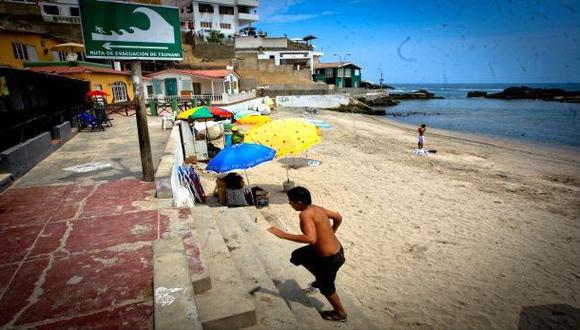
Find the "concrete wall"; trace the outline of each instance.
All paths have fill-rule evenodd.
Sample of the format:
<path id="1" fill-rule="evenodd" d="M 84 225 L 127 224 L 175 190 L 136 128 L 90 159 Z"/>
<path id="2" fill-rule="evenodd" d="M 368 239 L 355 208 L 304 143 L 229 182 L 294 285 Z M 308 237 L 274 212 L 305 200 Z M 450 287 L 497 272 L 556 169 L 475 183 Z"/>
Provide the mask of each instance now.
<path id="1" fill-rule="evenodd" d="M 277 38 L 268 38 L 249 36 L 240 36 L 235 38 L 235 49 L 258 49 L 259 47 L 266 48 L 288 48 L 288 42 L 287 38 L 283 37 Z"/>
<path id="2" fill-rule="evenodd" d="M 261 97 L 250 100 L 231 105 L 221 107 L 231 112 L 236 113 L 243 110 L 247 110 L 249 108 L 258 108 L 258 104 L 259 105 L 263 104 L 264 97 Z"/>
<path id="3" fill-rule="evenodd" d="M 57 140 L 66 141 L 70 138 L 72 133 L 71 130 L 71 123 L 67 121 L 64 123 L 53 127 L 51 134 L 53 139 Z"/>
<path id="4" fill-rule="evenodd" d="M 46 132 L 13 147 L 3 151 L 0 154 L 0 171 L 9 172 L 17 175 L 21 175 L 33 167 L 53 151 L 53 147 L 51 141 L 51 136 L 49 132 Z"/>
<path id="5" fill-rule="evenodd" d="M 240 79 L 239 82 L 239 86 L 240 90 L 244 91 L 245 90 L 249 90 L 256 89 L 257 87 L 257 83 L 256 79 Z"/>
<path id="6" fill-rule="evenodd" d="M 228 45 L 224 45 L 205 43 L 200 45 L 194 45 L 192 48 L 192 53 L 196 58 L 205 59 L 217 60 L 224 59 L 230 59 L 235 57 L 235 50 L 234 46 Z"/>
<path id="7" fill-rule="evenodd" d="M 349 97 L 344 95 L 306 95 L 302 96 L 276 96 L 276 103 L 278 106 L 291 107 L 312 107 L 326 109 L 337 108 L 343 105 L 349 105 Z"/>
<path id="8" fill-rule="evenodd" d="M 328 85 L 313 85 L 315 84 L 308 85 L 292 84 L 285 85 L 269 84 L 271 85 L 262 86 L 266 88 L 260 89 L 259 88 L 258 95 L 261 95 L 259 91 L 263 90 L 263 96 L 270 96 L 272 97 L 290 95 L 322 95 L 333 94 L 334 92 L 333 90 L 328 88 Z"/>
<path id="9" fill-rule="evenodd" d="M 40 18 L 41 13 L 39 5 L 35 3 L 27 4 L 17 3 L 13 3 L 1 1 L 0 4 L 0 14 L 20 15 L 24 15 L 39 16 L 38 19 L 42 19 Z"/>

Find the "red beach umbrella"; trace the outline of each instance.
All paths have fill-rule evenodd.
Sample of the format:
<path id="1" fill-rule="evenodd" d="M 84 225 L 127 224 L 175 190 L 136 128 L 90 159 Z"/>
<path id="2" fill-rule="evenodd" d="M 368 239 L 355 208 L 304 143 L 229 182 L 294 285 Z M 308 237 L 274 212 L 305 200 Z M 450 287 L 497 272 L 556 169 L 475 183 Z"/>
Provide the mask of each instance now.
<path id="1" fill-rule="evenodd" d="M 213 106 L 210 106 L 209 109 L 213 116 L 224 118 L 231 118 L 233 117 L 233 113 L 229 111 L 222 108 L 217 107 Z"/>
<path id="2" fill-rule="evenodd" d="M 101 96 L 108 96 L 109 94 L 104 91 L 98 90 L 92 90 L 85 94 L 90 97 Z"/>

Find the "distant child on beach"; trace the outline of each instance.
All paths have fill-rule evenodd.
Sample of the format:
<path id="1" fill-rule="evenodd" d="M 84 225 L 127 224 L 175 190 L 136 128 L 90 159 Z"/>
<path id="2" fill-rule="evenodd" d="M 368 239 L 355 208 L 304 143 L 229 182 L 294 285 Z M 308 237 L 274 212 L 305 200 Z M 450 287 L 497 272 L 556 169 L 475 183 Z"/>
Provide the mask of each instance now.
<path id="1" fill-rule="evenodd" d="M 423 149 L 424 147 L 424 134 L 426 129 L 426 125 L 425 124 L 421 124 L 421 125 L 418 129 L 419 136 L 418 137 L 418 147 L 419 149 Z"/>
<path id="2" fill-rule="evenodd" d="M 287 194 L 290 206 L 295 210 L 300 212 L 300 226 L 302 234 L 298 235 L 287 233 L 276 227 L 271 227 L 267 229 L 277 237 L 300 243 L 309 244 L 293 251 L 290 262 L 297 266 L 302 265 L 315 276 L 316 281 L 312 283 L 312 287 L 318 288 L 333 306 L 334 310 L 321 312 L 321 316 L 327 320 L 346 322 L 347 315 L 342 305 L 334 284 L 337 272 L 345 261 L 343 249 L 335 234 L 342 221 L 342 216 L 337 213 L 312 204 L 310 192 L 305 187 L 296 187 L 289 190 Z M 329 223 L 332 218 L 332 225 Z"/>

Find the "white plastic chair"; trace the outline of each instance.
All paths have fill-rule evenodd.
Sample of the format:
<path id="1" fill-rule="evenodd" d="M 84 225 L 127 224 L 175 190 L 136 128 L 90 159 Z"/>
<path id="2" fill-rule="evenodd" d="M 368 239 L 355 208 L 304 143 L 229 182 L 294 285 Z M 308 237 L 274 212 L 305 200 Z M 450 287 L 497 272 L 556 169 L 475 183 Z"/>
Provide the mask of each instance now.
<path id="1" fill-rule="evenodd" d="M 162 119 L 161 126 L 162 130 L 166 130 L 164 129 L 168 128 L 166 123 L 171 122 L 172 126 L 172 128 L 175 124 L 177 114 L 164 114 Z"/>

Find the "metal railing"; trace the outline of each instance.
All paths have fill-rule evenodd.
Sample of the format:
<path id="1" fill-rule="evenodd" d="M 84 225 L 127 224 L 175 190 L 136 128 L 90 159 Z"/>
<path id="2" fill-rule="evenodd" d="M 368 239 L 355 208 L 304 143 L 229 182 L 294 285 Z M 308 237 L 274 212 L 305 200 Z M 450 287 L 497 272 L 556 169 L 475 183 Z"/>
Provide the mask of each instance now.
<path id="1" fill-rule="evenodd" d="M 209 102 L 211 104 L 224 105 L 248 100 L 256 97 L 256 90 L 252 90 L 248 91 L 243 91 L 240 93 L 232 94 L 210 95 L 201 95 L 179 96 L 147 96 L 146 103 L 148 104 L 152 101 L 156 101 L 158 109 L 172 111 L 170 110 L 172 102 L 177 104 L 177 105 L 181 111 L 183 107 L 191 107 L 195 104 L 204 104 Z"/>

